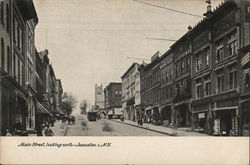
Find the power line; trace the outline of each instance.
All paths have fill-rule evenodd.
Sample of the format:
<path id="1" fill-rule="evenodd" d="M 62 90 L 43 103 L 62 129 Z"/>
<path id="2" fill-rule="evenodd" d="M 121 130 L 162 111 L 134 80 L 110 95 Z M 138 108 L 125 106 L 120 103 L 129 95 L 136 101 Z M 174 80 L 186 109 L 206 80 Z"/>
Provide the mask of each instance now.
<path id="1" fill-rule="evenodd" d="M 173 9 L 166 7 L 161 6 L 149 3 L 137 0 L 133 0 L 133 1 L 141 3 L 147 5 L 160 8 L 165 9 L 171 11 L 173 11 L 179 13 L 188 15 L 197 17 L 204 18 L 202 16 L 189 13 L 181 11 L 174 9 Z"/>
<path id="2" fill-rule="evenodd" d="M 147 38 L 145 39 L 154 40 L 159 40 L 170 41 L 174 42 L 178 40 L 169 39 L 159 38 Z"/>

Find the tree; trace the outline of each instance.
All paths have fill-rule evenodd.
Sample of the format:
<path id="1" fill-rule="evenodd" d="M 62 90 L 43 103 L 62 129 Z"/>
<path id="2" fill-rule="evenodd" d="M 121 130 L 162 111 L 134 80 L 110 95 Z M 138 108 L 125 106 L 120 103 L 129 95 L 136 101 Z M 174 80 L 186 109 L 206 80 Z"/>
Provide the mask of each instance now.
<path id="1" fill-rule="evenodd" d="M 77 101 L 75 97 L 70 93 L 66 92 L 65 91 L 62 97 L 62 101 L 61 108 L 66 114 L 70 115 L 75 107 L 76 107 Z"/>
<path id="2" fill-rule="evenodd" d="M 87 108 L 88 105 L 87 100 L 82 100 L 80 104 L 81 114 L 86 114 Z"/>

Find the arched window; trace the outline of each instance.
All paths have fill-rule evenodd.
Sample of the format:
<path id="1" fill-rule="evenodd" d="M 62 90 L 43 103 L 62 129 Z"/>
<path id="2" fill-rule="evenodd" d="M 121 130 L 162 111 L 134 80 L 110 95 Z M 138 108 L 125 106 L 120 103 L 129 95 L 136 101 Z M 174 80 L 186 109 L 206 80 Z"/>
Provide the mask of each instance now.
<path id="1" fill-rule="evenodd" d="M 5 57 L 4 59 L 5 54 L 4 53 L 4 41 L 1 37 L 1 67 L 4 71 L 4 65 Z"/>

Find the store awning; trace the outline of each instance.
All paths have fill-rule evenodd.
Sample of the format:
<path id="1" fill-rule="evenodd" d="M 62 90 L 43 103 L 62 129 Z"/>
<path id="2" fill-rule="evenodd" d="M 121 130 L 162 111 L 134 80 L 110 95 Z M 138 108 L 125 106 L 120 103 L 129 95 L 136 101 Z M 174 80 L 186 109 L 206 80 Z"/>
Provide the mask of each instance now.
<path id="1" fill-rule="evenodd" d="M 49 114 L 50 115 L 51 114 L 43 105 L 38 102 L 37 101 L 36 107 L 38 115 L 39 114 Z"/>

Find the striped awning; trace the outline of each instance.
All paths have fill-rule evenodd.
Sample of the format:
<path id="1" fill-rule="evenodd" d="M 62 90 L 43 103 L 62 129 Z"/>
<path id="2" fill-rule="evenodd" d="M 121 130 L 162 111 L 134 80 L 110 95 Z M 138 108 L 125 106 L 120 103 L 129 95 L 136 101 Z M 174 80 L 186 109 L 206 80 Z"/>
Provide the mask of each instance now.
<path id="1" fill-rule="evenodd" d="M 49 114 L 50 115 L 51 114 L 43 105 L 38 102 L 37 101 L 36 107 L 38 114 Z"/>

